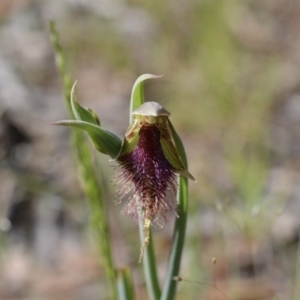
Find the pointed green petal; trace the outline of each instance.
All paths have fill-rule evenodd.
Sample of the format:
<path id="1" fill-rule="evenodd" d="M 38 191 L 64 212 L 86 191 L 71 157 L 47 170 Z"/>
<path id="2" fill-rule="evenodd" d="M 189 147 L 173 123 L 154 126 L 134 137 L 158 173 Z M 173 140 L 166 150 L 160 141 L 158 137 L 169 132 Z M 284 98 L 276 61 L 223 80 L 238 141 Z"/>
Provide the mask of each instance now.
<path id="1" fill-rule="evenodd" d="M 177 148 L 174 143 L 175 143 L 175 138 L 180 139 L 172 125 L 170 121 L 167 117 L 163 118 L 164 122 L 159 128 L 161 133 L 161 137 L 160 141 L 162 148 L 164 154 L 166 158 L 176 170 L 177 173 L 188 178 L 192 180 L 195 180 L 193 176 L 189 173 L 187 169 L 187 165 L 183 162 L 182 157 L 181 157 Z"/>
<path id="2" fill-rule="evenodd" d="M 166 157 L 171 163 L 176 168 L 176 166 L 183 166 L 181 167 L 185 168 L 178 173 L 194 181 L 196 181 L 194 177 L 187 171 L 187 161 L 183 144 L 179 136 L 175 130 L 170 120 L 168 118 L 168 128 L 173 140 L 176 145 L 174 148 L 176 152 L 176 155 L 174 155 L 175 152 L 169 146 L 164 153 Z M 164 150 L 164 147 L 166 148 L 168 147 L 163 146 L 162 146 Z"/>
<path id="3" fill-rule="evenodd" d="M 152 107 L 151 104 L 155 102 L 149 102 L 144 103 L 144 98 L 143 85 L 145 80 L 155 78 L 159 78 L 163 75 L 144 74 L 140 76 L 136 80 L 132 89 L 130 105 L 130 120 L 131 126 L 130 124 L 128 128 L 118 157 L 122 155 L 131 151 L 136 145 L 138 141 L 138 133 L 139 129 L 138 125 L 133 120 L 132 116 L 135 114 L 141 114 L 141 113 L 134 111 L 137 109 L 145 108 L 146 104 L 146 111 L 150 111 L 149 116 L 153 110 L 154 111 L 158 107 Z M 142 114 L 146 114 L 144 109 L 144 112 Z M 169 113 L 166 110 L 165 113 Z"/>
<path id="4" fill-rule="evenodd" d="M 182 161 L 174 145 L 169 141 L 165 139 L 161 139 L 161 144 L 163 152 L 166 158 L 176 170 L 177 173 L 190 179 L 195 181 L 195 178 L 188 172 L 184 166 Z"/>
<path id="5" fill-rule="evenodd" d="M 96 126 L 97 124 L 100 128 L 101 126 L 101 122 L 99 117 L 93 110 L 89 108 L 85 108 L 92 116 L 94 119 L 96 123 Z"/>
<path id="6" fill-rule="evenodd" d="M 120 157 L 125 154 L 130 152 L 133 151 L 133 150 L 137 144 L 139 139 L 139 127 L 138 122 L 135 121 L 131 124 L 130 124 L 126 131 L 124 140 L 123 141 L 118 157 Z"/>
<path id="7" fill-rule="evenodd" d="M 96 125 L 83 121 L 67 120 L 69 121 L 60 121 L 53 124 L 58 125 L 67 126 L 80 129 L 84 131 L 88 134 L 92 141 L 96 149 L 100 152 L 108 155 L 113 158 L 116 158 L 120 150 L 122 142 L 119 138 L 110 132 Z"/>
<path id="8" fill-rule="evenodd" d="M 96 113 L 92 110 L 91 109 L 82 107 L 77 101 L 75 95 L 75 87 L 77 82 L 75 82 L 72 87 L 71 92 L 71 107 L 76 120 L 79 120 L 94 124 L 95 125 L 100 126 L 100 122 L 99 118 Z"/>
<path id="9" fill-rule="evenodd" d="M 144 98 L 143 85 L 145 80 L 148 79 L 154 78 L 158 78 L 162 77 L 162 75 L 158 76 L 159 75 L 146 74 L 142 74 L 144 75 L 139 76 L 137 80 L 135 82 L 132 90 L 131 97 L 130 116 L 133 111 L 139 107 L 144 103 Z M 132 122 L 132 118 L 131 116 L 130 122 Z"/>

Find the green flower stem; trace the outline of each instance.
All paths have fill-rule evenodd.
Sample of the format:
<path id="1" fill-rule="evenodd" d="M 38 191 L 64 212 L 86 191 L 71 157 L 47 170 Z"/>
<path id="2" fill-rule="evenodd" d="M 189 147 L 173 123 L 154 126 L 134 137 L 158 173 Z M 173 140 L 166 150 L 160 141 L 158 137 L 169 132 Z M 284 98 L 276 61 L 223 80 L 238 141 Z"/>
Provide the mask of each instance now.
<path id="1" fill-rule="evenodd" d="M 131 274 L 129 268 L 122 268 L 124 269 L 120 269 L 116 270 L 116 282 L 117 286 L 118 300 L 133 300 L 134 298 L 134 291 Z"/>
<path id="2" fill-rule="evenodd" d="M 100 260 L 109 283 L 110 293 L 110 299 L 117 299 L 116 281 L 111 254 L 111 250 L 109 238 L 109 234 L 104 206 L 100 189 L 93 170 L 93 164 L 88 146 L 81 132 L 74 130 L 73 129 L 71 138 L 72 146 L 78 165 L 78 171 L 82 188 L 86 197 L 90 212 L 90 221 L 94 236 L 96 240 L 96 244 L 98 248 Z M 50 22 L 49 27 L 52 43 L 54 48 L 57 68 L 62 81 L 65 101 L 69 113 L 72 118 L 74 117 L 71 107 L 71 90 L 72 86 L 70 77 L 67 75 L 64 54 L 60 45 L 57 31 L 56 31 L 54 22 Z"/>
<path id="3" fill-rule="evenodd" d="M 158 279 L 157 277 L 156 264 L 153 245 L 152 239 L 151 228 L 150 229 L 150 238 L 148 246 L 145 249 L 143 257 L 143 267 L 146 283 L 149 299 L 156 300 L 160 298 L 160 289 Z M 131 96 L 130 111 L 130 118 L 129 122 L 132 123 L 132 111 L 134 110 L 144 103 L 144 97 L 143 88 L 144 80 L 152 78 L 156 78 L 161 76 L 157 76 L 149 74 L 146 74 L 139 77 L 133 87 Z M 141 245 L 144 245 L 144 232 L 143 223 L 141 220 L 139 223 L 139 228 Z"/>
<path id="4" fill-rule="evenodd" d="M 145 279 L 148 293 L 149 299 L 154 300 L 156 300 L 160 298 L 161 291 L 159 285 L 157 276 L 155 258 L 153 244 L 152 240 L 151 227 L 150 230 L 150 238 L 148 246 L 145 249 L 143 257 L 143 266 Z M 140 221 L 139 228 L 141 245 L 145 244 L 144 243 L 144 233 L 142 221 Z"/>
<path id="5" fill-rule="evenodd" d="M 188 179 L 180 175 L 179 180 L 179 188 L 177 192 L 177 201 L 178 217 L 175 222 L 173 236 L 172 245 L 168 265 L 167 271 L 161 296 L 160 300 L 169 300 L 174 299 L 176 291 L 177 281 L 174 280 L 174 276 L 178 276 L 180 268 L 181 258 L 184 244 L 186 227 L 187 220 L 188 204 Z M 180 138 L 171 123 L 169 121 L 170 128 L 171 128 L 175 144 L 179 154 L 186 168 L 187 168 L 187 160 L 185 152 L 184 147 Z"/>

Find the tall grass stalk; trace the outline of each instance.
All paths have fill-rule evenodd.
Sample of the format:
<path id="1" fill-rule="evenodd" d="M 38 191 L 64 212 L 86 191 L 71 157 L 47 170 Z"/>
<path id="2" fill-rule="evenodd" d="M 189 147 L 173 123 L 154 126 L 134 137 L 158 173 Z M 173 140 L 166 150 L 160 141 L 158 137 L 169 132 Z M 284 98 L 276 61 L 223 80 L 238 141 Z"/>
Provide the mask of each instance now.
<path id="1" fill-rule="evenodd" d="M 88 204 L 90 213 L 90 222 L 96 242 L 97 249 L 99 253 L 100 262 L 104 269 L 108 281 L 110 293 L 110 299 L 117 299 L 116 283 L 115 272 L 113 266 L 109 236 L 109 232 L 105 210 L 103 202 L 101 190 L 95 176 L 90 151 L 88 145 L 85 141 L 83 134 L 77 130 L 72 130 L 71 137 L 71 147 L 77 162 L 78 171 L 80 182 Z M 50 22 L 49 27 L 52 43 L 55 53 L 56 64 L 63 86 L 64 97 L 66 106 L 70 117 L 74 120 L 74 116 L 71 107 L 71 87 L 72 89 L 71 79 L 67 73 L 66 68 L 66 62 L 62 48 L 60 45 L 58 34 L 56 30 L 54 22 Z"/>

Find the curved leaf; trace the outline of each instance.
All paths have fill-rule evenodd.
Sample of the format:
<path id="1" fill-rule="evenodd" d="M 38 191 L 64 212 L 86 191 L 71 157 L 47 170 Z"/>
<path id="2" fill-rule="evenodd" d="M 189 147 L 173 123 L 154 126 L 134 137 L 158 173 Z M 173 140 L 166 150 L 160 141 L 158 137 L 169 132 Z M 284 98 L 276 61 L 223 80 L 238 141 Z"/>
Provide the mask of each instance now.
<path id="1" fill-rule="evenodd" d="M 72 120 L 65 121 L 60 121 L 53 124 L 58 125 L 67 126 L 80 129 L 84 131 L 88 134 L 92 141 L 96 149 L 100 152 L 108 155 L 113 158 L 116 158 L 120 150 L 122 142 L 117 136 L 108 131 L 103 129 L 100 127 L 90 123 L 84 121 Z"/>

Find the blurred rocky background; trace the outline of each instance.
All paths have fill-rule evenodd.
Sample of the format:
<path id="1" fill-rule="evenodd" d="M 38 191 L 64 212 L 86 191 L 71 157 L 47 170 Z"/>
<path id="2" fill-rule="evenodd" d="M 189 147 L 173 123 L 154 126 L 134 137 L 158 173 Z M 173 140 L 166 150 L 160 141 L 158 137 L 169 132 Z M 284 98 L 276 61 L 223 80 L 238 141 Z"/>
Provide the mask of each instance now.
<path id="1" fill-rule="evenodd" d="M 198 182 L 190 182 L 190 210 L 187 235 L 177 299 L 245 300 L 300 299 L 300 250 L 299 246 L 300 208 L 300 2 L 296 0 L 151 0 L 0 0 L 0 300 L 30 300 L 108 299 L 108 291 L 88 226 L 88 211 L 77 180 L 75 164 L 69 147 L 69 129 L 52 126 L 52 122 L 67 118 L 61 86 L 55 65 L 48 29 L 48 20 L 55 20 L 66 55 L 71 77 L 77 80 L 77 96 L 81 103 L 97 112 L 104 127 L 122 137 L 127 127 L 130 92 L 135 79 L 143 73 L 164 74 L 163 79 L 146 82 L 146 100 L 159 102 L 172 113 L 172 121 L 185 143 L 191 172 Z M 131 219 L 120 214 L 123 205 L 115 205 L 112 162 L 100 154 L 93 153 L 109 214 L 114 261 L 117 268 L 128 264 L 133 272 L 137 299 L 147 299 L 141 267 L 137 263 L 139 252 L 138 227 Z M 169 225 L 154 233 L 160 280 L 163 281 L 172 235 L 172 216 Z"/>

